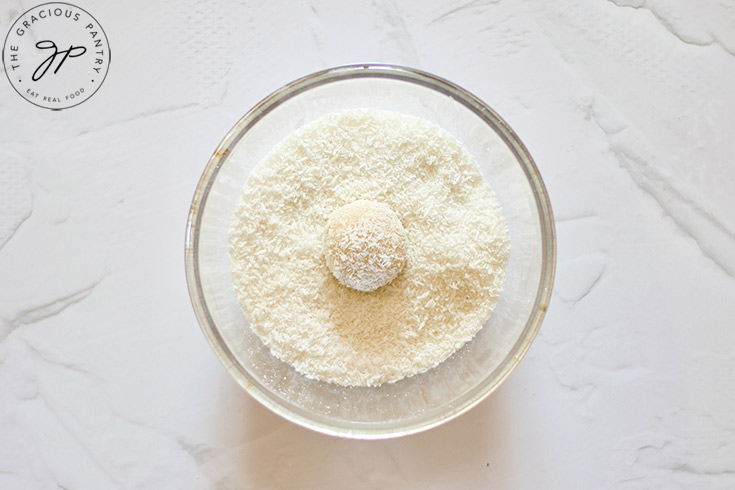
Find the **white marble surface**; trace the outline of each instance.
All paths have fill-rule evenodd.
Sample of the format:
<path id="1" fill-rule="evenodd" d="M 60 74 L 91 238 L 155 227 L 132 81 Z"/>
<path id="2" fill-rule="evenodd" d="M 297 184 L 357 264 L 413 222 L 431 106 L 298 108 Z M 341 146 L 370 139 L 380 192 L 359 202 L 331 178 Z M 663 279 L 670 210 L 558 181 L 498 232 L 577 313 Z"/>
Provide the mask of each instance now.
<path id="1" fill-rule="evenodd" d="M 728 0 L 580 0 L 373 2 L 174 1 L 80 2 L 105 28 L 113 53 L 110 72 L 100 92 L 79 107 L 55 113 L 22 101 L 3 77 L 0 87 L 0 489 L 360 489 L 367 488 L 442 489 L 571 489 L 735 489 L 735 94 L 735 4 Z M 558 264 L 555 290 L 546 321 L 526 358 L 500 389 L 474 410 L 440 428 L 400 440 L 363 442 L 334 439 L 302 429 L 268 412 L 238 387 L 215 358 L 198 327 L 188 299 L 183 268 L 184 228 L 190 200 L 205 162 L 227 130 L 259 99 L 291 80 L 329 66 L 365 60 L 410 65 L 450 79 L 483 98 L 507 120 L 528 146 L 546 181 L 557 220 Z M 5 1 L 0 8 L 1 35 L 22 11 L 39 3 Z"/>

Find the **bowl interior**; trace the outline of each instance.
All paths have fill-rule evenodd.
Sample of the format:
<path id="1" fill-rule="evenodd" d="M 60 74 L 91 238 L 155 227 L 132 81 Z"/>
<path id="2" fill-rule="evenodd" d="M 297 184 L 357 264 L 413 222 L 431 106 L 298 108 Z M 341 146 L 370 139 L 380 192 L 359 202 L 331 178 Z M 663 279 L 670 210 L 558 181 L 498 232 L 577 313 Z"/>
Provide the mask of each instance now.
<path id="1" fill-rule="evenodd" d="M 465 92 L 427 75 L 395 69 L 362 69 L 355 67 L 302 79 L 267 98 L 240 121 L 222 143 L 204 174 L 192 207 L 187 246 L 187 270 L 193 303 L 202 327 L 215 352 L 235 378 L 263 404 L 292 421 L 326 433 L 362 438 L 396 436 L 428 428 L 447 420 L 476 404 L 499 384 L 522 357 L 536 333 L 547 303 L 553 274 L 553 227 L 545 191 L 530 157 L 515 136 L 495 114 Z M 475 338 L 438 367 L 402 381 L 371 388 L 342 387 L 306 378 L 287 364 L 276 359 L 251 330 L 236 298 L 230 273 L 228 234 L 236 204 L 249 173 L 279 141 L 301 126 L 331 112 L 360 107 L 373 107 L 414 115 L 437 124 L 455 136 L 476 159 L 482 173 L 498 197 L 509 227 L 512 247 L 504 290 L 491 317 Z"/>

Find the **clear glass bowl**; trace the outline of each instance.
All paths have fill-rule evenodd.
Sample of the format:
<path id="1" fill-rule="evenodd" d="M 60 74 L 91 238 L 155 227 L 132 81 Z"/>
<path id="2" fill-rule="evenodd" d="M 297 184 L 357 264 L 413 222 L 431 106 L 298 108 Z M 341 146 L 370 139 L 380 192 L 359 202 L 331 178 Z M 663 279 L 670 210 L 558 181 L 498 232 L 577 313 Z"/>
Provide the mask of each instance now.
<path id="1" fill-rule="evenodd" d="M 492 109 L 468 92 L 446 80 L 413 69 L 386 65 L 356 65 L 335 68 L 306 76 L 274 92 L 248 112 L 225 137 L 206 166 L 194 196 L 187 225 L 186 242 L 186 275 L 194 310 L 208 342 L 232 376 L 259 402 L 292 422 L 323 433 L 353 438 L 372 439 L 402 436 L 437 426 L 470 409 L 491 393 L 507 377 L 527 351 L 540 326 L 550 298 L 555 266 L 555 232 L 549 200 L 537 168 L 520 139 Z M 451 132 L 475 156 L 481 171 L 497 195 L 508 223 L 512 247 L 504 290 L 491 317 L 474 339 L 436 368 L 401 381 L 376 387 L 344 387 L 309 379 L 273 356 L 253 332 L 238 304 L 230 273 L 227 237 L 236 204 L 249 173 L 275 144 L 299 127 L 329 113 L 359 106 L 391 110 L 424 118 Z"/>

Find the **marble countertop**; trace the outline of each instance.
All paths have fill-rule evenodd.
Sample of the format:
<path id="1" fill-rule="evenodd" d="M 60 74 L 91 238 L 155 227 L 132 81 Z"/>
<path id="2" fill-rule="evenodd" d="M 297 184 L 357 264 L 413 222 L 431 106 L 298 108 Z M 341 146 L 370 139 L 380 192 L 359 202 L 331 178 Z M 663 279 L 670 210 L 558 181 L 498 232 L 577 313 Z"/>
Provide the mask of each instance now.
<path id="1" fill-rule="evenodd" d="M 109 2 L 82 0 L 73 2 L 94 15 L 106 32 L 113 53 L 109 73 L 97 95 L 77 107 L 55 112 L 28 104 L 3 77 L 0 87 L 0 488 L 9 490 L 402 488 L 407 489 L 571 489 L 735 489 L 735 91 L 735 4 L 726 1 L 624 0 L 364 2 L 174 1 Z M 473 410 L 440 428 L 398 440 L 363 442 L 326 437 L 289 423 L 260 406 L 232 380 L 206 343 L 191 309 L 184 276 L 184 230 L 190 201 L 204 165 L 224 134 L 255 103 L 286 82 L 327 67 L 367 60 L 412 66 L 448 78 L 485 100 L 516 130 L 534 157 L 547 186 L 556 217 L 559 258 L 553 299 L 538 337 L 518 368 L 495 393 Z M 4 37 L 17 17 L 39 3 L 10 1 L 0 7 L 0 32 Z"/>

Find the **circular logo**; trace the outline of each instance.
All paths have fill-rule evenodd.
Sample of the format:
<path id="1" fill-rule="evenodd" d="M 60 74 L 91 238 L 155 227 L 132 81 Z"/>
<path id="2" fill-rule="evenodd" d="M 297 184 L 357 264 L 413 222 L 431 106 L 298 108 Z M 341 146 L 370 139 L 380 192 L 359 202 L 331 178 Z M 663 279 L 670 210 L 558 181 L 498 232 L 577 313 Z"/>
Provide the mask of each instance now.
<path id="1" fill-rule="evenodd" d="M 24 98 L 35 105 L 54 110 L 66 109 L 80 104 L 88 99 L 99 89 L 107 74 L 110 62 L 110 50 L 107 38 L 99 23 L 85 10 L 68 3 L 54 2 L 35 6 L 20 16 L 11 27 L 3 47 L 3 61 L 6 75 L 14 89 Z"/>

